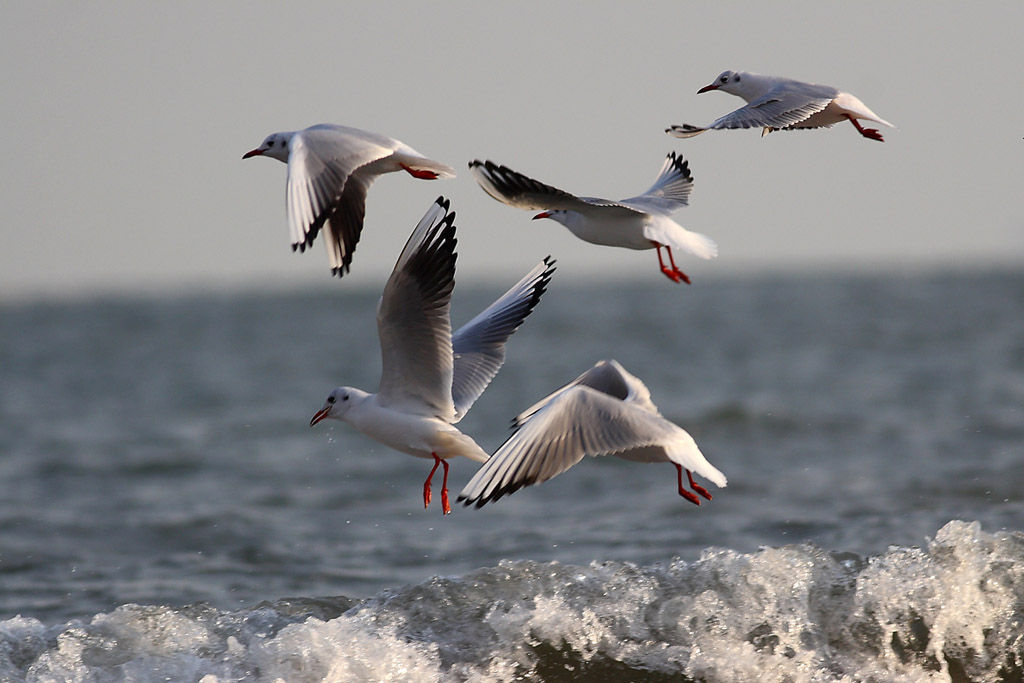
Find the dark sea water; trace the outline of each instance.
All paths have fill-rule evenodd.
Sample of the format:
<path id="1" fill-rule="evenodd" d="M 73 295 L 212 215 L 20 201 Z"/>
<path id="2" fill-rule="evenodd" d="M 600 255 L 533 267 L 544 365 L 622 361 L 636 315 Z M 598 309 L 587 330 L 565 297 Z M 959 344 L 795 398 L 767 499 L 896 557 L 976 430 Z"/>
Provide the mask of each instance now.
<path id="1" fill-rule="evenodd" d="M 379 374 L 374 294 L 353 292 L 333 281 L 311 292 L 0 304 L 0 680 L 5 681 L 612 681 L 1020 681 L 1024 670 L 1024 273 L 761 278 L 697 282 L 687 289 L 661 280 L 585 287 L 555 279 L 543 302 L 510 342 L 508 363 L 460 426 L 490 452 L 505 439 L 509 418 L 603 358 L 614 358 L 645 381 L 663 414 L 688 430 L 730 483 L 698 508 L 676 495 L 673 467 L 590 458 L 548 483 L 525 489 L 482 509 L 422 507 L 421 487 L 431 464 L 381 447 L 341 423 L 307 425 L 329 390 L 340 383 L 376 390 Z M 456 286 L 453 322 L 465 322 L 501 291 Z M 455 460 L 449 477 L 454 499 L 477 465 Z"/>

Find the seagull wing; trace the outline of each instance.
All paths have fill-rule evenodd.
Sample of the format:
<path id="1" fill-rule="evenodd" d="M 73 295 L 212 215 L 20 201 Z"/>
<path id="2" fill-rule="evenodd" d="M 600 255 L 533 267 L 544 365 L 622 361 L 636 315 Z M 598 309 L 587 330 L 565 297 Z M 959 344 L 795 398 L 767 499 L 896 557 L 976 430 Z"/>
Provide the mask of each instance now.
<path id="1" fill-rule="evenodd" d="M 382 357 L 382 375 L 378 397 L 379 403 L 411 413 L 434 415 L 450 422 L 454 419 L 455 409 L 452 397 L 453 367 L 452 336 L 450 322 L 450 301 L 454 283 L 456 255 L 455 215 L 446 199 L 439 197 L 420 221 L 407 242 L 386 285 L 378 307 L 377 318 Z"/>
<path id="2" fill-rule="evenodd" d="M 452 345 L 454 353 L 454 369 L 452 393 L 456 411 L 456 422 L 463 417 L 498 372 L 505 359 L 505 344 L 535 307 L 543 294 L 555 269 L 553 259 L 547 257 L 496 301 L 458 330 L 452 337 Z"/>
<path id="3" fill-rule="evenodd" d="M 660 445 L 674 439 L 682 430 L 655 413 L 582 383 L 573 383 L 548 397 L 477 472 L 459 495 L 459 501 L 479 507 L 523 487 L 544 482 L 572 467 L 586 455 L 613 455 Z"/>
<path id="4" fill-rule="evenodd" d="M 605 213 L 611 211 L 627 215 L 647 212 L 643 209 L 634 207 L 621 202 L 593 197 L 579 197 L 549 185 L 540 182 L 506 167 L 487 161 L 474 160 L 468 165 L 480 186 L 491 196 L 501 202 L 513 207 L 529 210 L 562 210 L 575 211 L 586 214 L 593 214 L 595 210 Z"/>
<path id="5" fill-rule="evenodd" d="M 688 204 L 688 200 L 693 188 L 693 179 L 688 166 L 688 161 L 671 151 L 667 156 L 653 185 L 643 195 L 623 200 L 619 204 L 647 213 L 667 215 Z"/>
<path id="6" fill-rule="evenodd" d="M 841 91 L 828 86 L 785 80 L 742 107 L 716 120 L 707 126 L 701 127 L 684 124 L 671 127 L 667 132 L 677 137 L 691 137 L 712 129 L 763 128 L 781 129 L 798 123 L 823 110 Z"/>
<path id="7" fill-rule="evenodd" d="M 579 385 L 587 386 L 614 397 L 619 400 L 635 404 L 639 408 L 655 415 L 661 415 L 651 400 L 649 391 L 642 381 L 627 371 L 614 359 L 600 361 L 581 375 L 513 418 L 512 425 L 514 429 L 519 427 L 560 393 Z"/>
<path id="8" fill-rule="evenodd" d="M 468 164 L 474 177 L 485 192 L 495 199 L 512 207 L 529 210 L 578 210 L 587 206 L 587 202 L 569 193 L 531 178 L 502 165 L 498 165 L 491 161 L 474 160 Z"/>
<path id="9" fill-rule="evenodd" d="M 347 270 L 362 229 L 366 194 L 376 175 L 362 173 L 353 187 L 349 187 L 353 174 L 366 165 L 391 155 L 397 142 L 383 136 L 341 127 L 324 125 L 316 126 L 298 132 L 291 138 L 289 154 L 286 205 L 292 248 L 303 251 L 312 244 L 325 223 L 331 233 L 327 247 L 333 270 L 340 274 L 342 269 Z"/>

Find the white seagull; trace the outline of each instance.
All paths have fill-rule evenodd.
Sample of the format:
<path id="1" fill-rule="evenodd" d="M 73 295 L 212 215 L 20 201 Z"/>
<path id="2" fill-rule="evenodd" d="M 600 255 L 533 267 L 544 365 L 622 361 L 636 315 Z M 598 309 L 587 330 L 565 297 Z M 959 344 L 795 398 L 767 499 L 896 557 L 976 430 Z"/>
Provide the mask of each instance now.
<path id="1" fill-rule="evenodd" d="M 323 227 L 325 245 L 333 273 L 340 277 L 350 269 L 351 261 L 363 227 L 367 191 L 379 175 L 404 170 L 417 179 L 454 178 L 455 172 L 450 166 L 427 158 L 402 142 L 376 133 L 330 124 L 320 124 L 298 131 L 272 133 L 256 148 L 243 155 L 243 160 L 255 156 L 267 156 L 287 163 L 286 209 L 293 251 L 306 251 Z"/>
<path id="2" fill-rule="evenodd" d="M 581 461 L 585 455 L 611 455 L 637 462 L 671 462 L 677 469 L 679 494 L 694 504 L 700 505 L 699 497 L 683 487 L 682 473 L 686 471 L 690 487 L 709 501 L 712 497 L 708 491 L 694 481 L 691 470 L 724 488 L 727 478 L 706 460 L 691 436 L 684 430 L 661 416 L 642 381 L 628 372 L 615 359 L 600 362 L 576 379 L 538 402 L 513 420 L 514 433 L 481 467 L 459 495 L 458 501 L 478 507 L 524 487 L 547 481 Z"/>
<path id="3" fill-rule="evenodd" d="M 717 245 L 704 235 L 687 230 L 673 220 L 671 214 L 688 203 L 693 184 L 687 161 L 673 152 L 668 155 L 654 184 L 644 194 L 618 201 L 576 196 L 489 161 L 472 160 L 469 167 L 480 186 L 493 198 L 513 207 L 530 210 L 542 210 L 533 219 L 550 218 L 564 225 L 580 239 L 595 244 L 640 250 L 657 249 L 660 270 L 673 281 L 690 283 L 690 278 L 676 266 L 672 252 L 672 247 L 708 260 L 717 255 Z M 665 265 L 661 252 L 665 248 L 671 268 Z"/>
<path id="4" fill-rule="evenodd" d="M 745 72 L 724 71 L 714 82 L 697 90 L 698 94 L 718 90 L 740 97 L 749 103 L 704 127 L 685 124 L 672 126 L 665 131 L 678 138 L 692 137 L 711 129 L 727 129 L 761 127 L 763 136 L 771 131 L 826 127 L 849 120 L 863 137 L 883 142 L 883 137 L 877 129 L 861 127 L 858 118 L 895 128 L 892 124 L 879 117 L 854 95 L 829 86 L 807 83 L 790 79 Z"/>
<path id="5" fill-rule="evenodd" d="M 377 320 L 382 358 L 382 374 L 378 394 L 344 386 L 331 391 L 321 409 L 312 416 L 310 427 L 327 418 L 341 420 L 395 450 L 435 461 L 424 485 L 424 506 L 431 501 L 431 479 L 439 464 L 443 464 L 442 505 L 444 515 L 450 512 L 447 493 L 448 459 L 460 455 L 482 463 L 489 455 L 453 425 L 462 418 L 497 373 L 505 358 L 505 343 L 539 302 L 554 271 L 554 262 L 549 256 L 502 296 L 453 335 L 450 320 L 450 301 L 454 283 L 456 255 L 455 214 L 441 196 L 421 219 L 404 248 L 385 287 L 378 305 Z"/>

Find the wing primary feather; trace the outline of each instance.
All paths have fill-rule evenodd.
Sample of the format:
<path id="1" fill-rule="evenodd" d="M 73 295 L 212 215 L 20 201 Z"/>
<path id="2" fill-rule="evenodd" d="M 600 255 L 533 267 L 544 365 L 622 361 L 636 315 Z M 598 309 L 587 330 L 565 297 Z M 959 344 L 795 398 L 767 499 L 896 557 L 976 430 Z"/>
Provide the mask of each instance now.
<path id="1" fill-rule="evenodd" d="M 461 419 L 490 383 L 504 362 L 506 353 L 505 344 L 534 309 L 545 292 L 555 269 L 555 260 L 548 256 L 501 297 L 453 334 L 452 345 L 454 356 L 452 395 L 456 408 L 456 420 Z"/>

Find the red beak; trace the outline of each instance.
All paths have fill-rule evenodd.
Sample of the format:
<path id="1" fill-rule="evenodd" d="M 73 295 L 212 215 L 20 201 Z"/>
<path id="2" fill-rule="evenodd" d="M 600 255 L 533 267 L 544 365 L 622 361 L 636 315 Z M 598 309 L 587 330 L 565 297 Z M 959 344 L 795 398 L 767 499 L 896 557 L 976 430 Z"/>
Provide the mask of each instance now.
<path id="1" fill-rule="evenodd" d="M 716 84 L 711 84 L 700 88 L 697 92 L 697 94 L 705 93 L 706 92 L 719 89 L 720 86 Z"/>
<path id="2" fill-rule="evenodd" d="M 328 406 L 323 408 L 319 411 L 315 413 L 311 419 L 310 423 L 310 427 L 314 426 L 327 417 L 331 410 L 331 406 Z"/>
<path id="3" fill-rule="evenodd" d="M 255 156 L 263 155 L 265 151 L 257 148 L 248 152 L 243 155 L 242 159 L 246 159 Z"/>
<path id="4" fill-rule="evenodd" d="M 541 212 L 534 216 L 533 215 L 533 220 L 541 219 L 546 218 L 550 218 L 551 214 L 550 212 Z"/>

